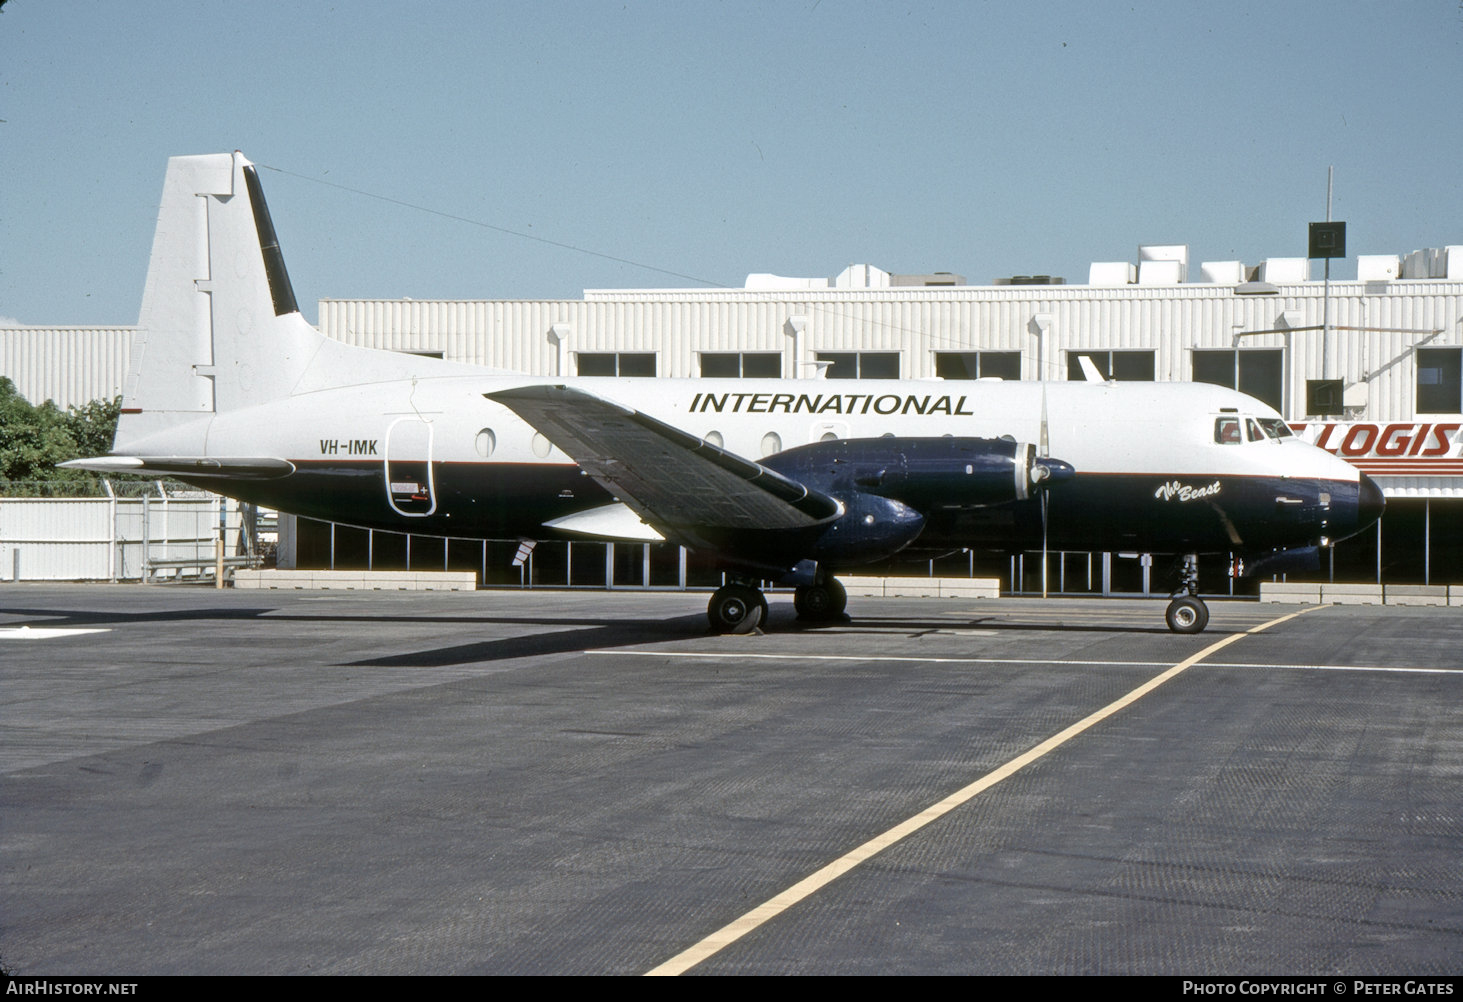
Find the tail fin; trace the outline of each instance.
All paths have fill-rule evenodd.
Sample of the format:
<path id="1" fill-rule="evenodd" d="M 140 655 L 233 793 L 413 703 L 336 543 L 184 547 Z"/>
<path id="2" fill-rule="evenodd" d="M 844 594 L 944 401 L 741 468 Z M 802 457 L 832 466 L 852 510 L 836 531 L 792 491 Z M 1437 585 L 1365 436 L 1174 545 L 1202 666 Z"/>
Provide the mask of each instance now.
<path id="1" fill-rule="evenodd" d="M 171 158 L 169 162 L 137 331 L 134 337 L 114 451 L 123 454 L 154 433 L 213 414 L 288 396 L 324 340 L 300 315 L 254 165 L 238 153 Z"/>

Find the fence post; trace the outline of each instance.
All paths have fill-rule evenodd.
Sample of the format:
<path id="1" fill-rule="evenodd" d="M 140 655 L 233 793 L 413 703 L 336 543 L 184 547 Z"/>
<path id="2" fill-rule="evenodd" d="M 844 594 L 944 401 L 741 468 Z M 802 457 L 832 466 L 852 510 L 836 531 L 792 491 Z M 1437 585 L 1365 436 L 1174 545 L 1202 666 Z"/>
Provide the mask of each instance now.
<path id="1" fill-rule="evenodd" d="M 225 588 L 224 575 L 224 562 L 227 509 L 223 498 L 219 496 L 217 511 L 217 531 L 215 543 L 215 589 L 221 589 Z"/>
<path id="2" fill-rule="evenodd" d="M 150 494 L 144 493 L 142 499 L 142 545 L 141 580 L 145 583 L 150 583 L 151 577 L 151 517 Z"/>

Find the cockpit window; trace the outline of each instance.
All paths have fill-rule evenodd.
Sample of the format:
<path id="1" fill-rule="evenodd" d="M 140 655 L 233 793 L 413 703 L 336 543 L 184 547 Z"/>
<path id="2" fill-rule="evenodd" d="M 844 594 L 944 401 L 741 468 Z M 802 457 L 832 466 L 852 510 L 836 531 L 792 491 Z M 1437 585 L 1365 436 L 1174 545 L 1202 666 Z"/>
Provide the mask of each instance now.
<path id="1" fill-rule="evenodd" d="M 1266 437 L 1259 424 L 1254 418 L 1247 418 L 1246 422 L 1249 441 L 1264 441 Z"/>
<path id="2" fill-rule="evenodd" d="M 1224 416 L 1216 419 L 1214 437 L 1215 442 L 1221 444 L 1236 444 L 1243 441 L 1242 437 L 1240 421 L 1237 417 Z"/>
<path id="3" fill-rule="evenodd" d="M 1258 421 L 1269 437 L 1278 440 L 1293 436 L 1293 432 L 1283 419 L 1275 418 L 1262 418 Z"/>

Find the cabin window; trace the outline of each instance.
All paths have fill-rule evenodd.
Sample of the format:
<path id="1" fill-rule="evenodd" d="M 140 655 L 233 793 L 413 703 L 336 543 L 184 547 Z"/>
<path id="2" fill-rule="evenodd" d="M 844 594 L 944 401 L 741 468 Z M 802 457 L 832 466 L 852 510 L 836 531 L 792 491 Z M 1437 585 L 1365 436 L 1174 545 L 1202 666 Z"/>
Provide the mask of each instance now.
<path id="1" fill-rule="evenodd" d="M 1216 418 L 1214 437 L 1215 442 L 1221 444 L 1237 444 L 1243 442 L 1239 417 L 1226 417 Z"/>
<path id="2" fill-rule="evenodd" d="M 1195 349 L 1192 354 L 1192 381 L 1228 387 L 1257 398 L 1277 410 L 1282 410 L 1284 379 L 1284 349 L 1204 350 Z"/>
<path id="3" fill-rule="evenodd" d="M 496 434 L 492 429 L 484 428 L 479 431 L 475 437 L 475 447 L 478 454 L 484 458 L 491 457 L 496 448 Z"/>
<path id="4" fill-rule="evenodd" d="M 703 378 L 780 378 L 782 374 L 782 355 L 778 352 L 701 352 L 700 357 L 700 373 Z"/>
<path id="5" fill-rule="evenodd" d="M 1017 351 L 982 351 L 978 352 L 935 352 L 935 375 L 944 379 L 968 379 L 997 378 L 1005 380 L 1019 380 L 1021 376 L 1021 353 Z"/>
<path id="6" fill-rule="evenodd" d="M 899 379 L 899 352 L 819 352 L 816 357 L 818 361 L 831 363 L 827 369 L 826 378 L 833 379 Z"/>
<path id="7" fill-rule="evenodd" d="M 1416 413 L 1463 413 L 1463 348 L 1419 348 L 1416 352 Z"/>
<path id="8" fill-rule="evenodd" d="M 601 377 L 652 377 L 656 375 L 656 352 L 577 352 L 576 356 L 577 372 L 578 376 Z"/>
<path id="9" fill-rule="evenodd" d="M 1071 351 L 1067 352 L 1068 368 L 1068 381 L 1083 381 L 1085 377 L 1081 364 L 1081 358 L 1089 358 L 1105 380 L 1130 381 L 1153 381 L 1155 377 L 1155 352 L 1143 350 L 1120 350 L 1116 351 Z"/>

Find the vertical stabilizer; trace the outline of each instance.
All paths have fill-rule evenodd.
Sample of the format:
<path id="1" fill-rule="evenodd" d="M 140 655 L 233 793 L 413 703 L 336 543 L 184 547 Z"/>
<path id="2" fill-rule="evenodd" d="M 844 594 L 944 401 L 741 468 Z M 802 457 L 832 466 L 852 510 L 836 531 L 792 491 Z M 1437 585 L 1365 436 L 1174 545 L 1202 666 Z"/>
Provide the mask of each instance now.
<path id="1" fill-rule="evenodd" d="M 167 172 L 114 450 L 126 453 L 132 444 L 155 433 L 217 413 L 288 396 L 323 340 L 299 313 L 254 166 L 237 153 L 171 158 Z"/>

